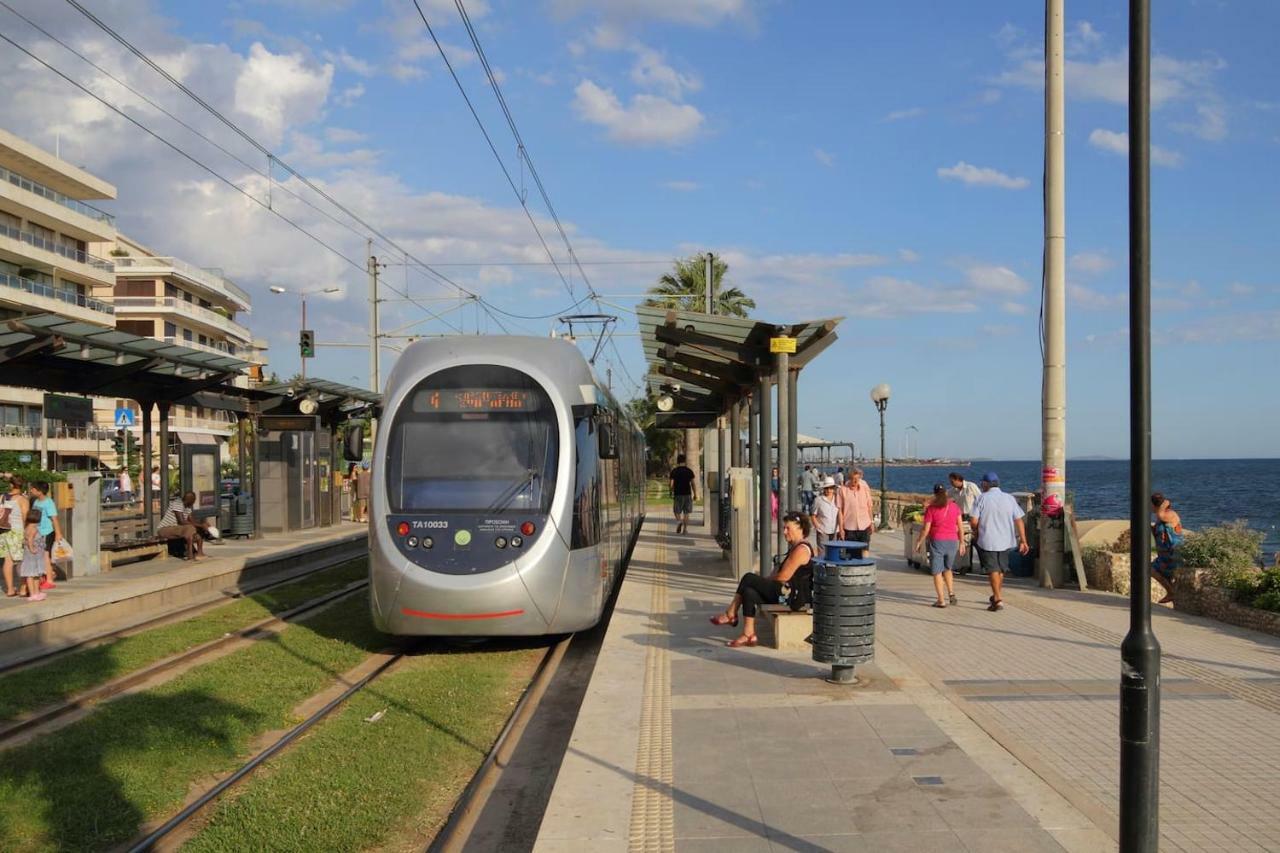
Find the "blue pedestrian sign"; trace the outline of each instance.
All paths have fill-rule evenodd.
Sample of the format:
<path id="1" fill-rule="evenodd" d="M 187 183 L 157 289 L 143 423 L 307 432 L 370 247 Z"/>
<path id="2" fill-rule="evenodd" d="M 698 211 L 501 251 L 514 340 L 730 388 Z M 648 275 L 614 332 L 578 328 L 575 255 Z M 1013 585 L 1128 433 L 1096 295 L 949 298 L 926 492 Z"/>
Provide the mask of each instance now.
<path id="1" fill-rule="evenodd" d="M 122 428 L 133 427 L 135 424 L 135 418 L 133 410 L 128 408 L 117 408 L 115 411 L 114 423 L 117 428 Z"/>

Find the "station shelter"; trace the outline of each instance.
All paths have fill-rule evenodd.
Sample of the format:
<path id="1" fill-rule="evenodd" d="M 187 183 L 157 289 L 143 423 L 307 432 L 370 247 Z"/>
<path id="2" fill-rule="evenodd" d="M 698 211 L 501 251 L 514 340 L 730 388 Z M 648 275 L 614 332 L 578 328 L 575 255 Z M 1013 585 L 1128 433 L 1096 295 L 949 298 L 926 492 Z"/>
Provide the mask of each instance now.
<path id="1" fill-rule="evenodd" d="M 6 369 L 6 384 L 65 395 L 93 395 L 135 401 L 140 409 L 141 458 L 147 461 L 137 481 L 142 503 L 122 510 L 101 505 L 101 473 L 84 471 L 72 476 L 80 495 L 62 494 L 61 507 L 74 502 L 81 508 L 80 538 L 89 539 L 87 515 L 116 517 L 130 511 L 138 518 L 141 532 L 152 535 L 170 498 L 170 448 L 177 447 L 178 492 L 195 491 L 197 515 L 225 514 L 230 503 L 229 535 L 259 536 L 265 531 L 287 531 L 334 524 L 342 519 L 335 480 L 337 435 L 348 421 L 376 415 L 381 398 L 374 392 L 317 379 L 265 385 L 249 381 L 250 363 L 224 354 L 197 349 L 43 313 L 0 322 L 0 362 Z M 231 413 L 235 420 L 237 478 L 226 484 L 221 476 L 221 447 L 207 441 L 173 439 L 169 414 L 176 405 L 197 406 Z M 148 472 L 152 462 L 160 467 L 159 490 L 154 489 Z M 82 543 L 72 542 L 80 565 Z"/>

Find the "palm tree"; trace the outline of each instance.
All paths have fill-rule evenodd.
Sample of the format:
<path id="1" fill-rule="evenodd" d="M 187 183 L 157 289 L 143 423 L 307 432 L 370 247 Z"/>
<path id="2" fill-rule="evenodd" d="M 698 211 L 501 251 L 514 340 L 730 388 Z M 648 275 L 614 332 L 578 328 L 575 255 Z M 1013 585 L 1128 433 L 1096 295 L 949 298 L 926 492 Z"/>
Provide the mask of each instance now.
<path id="1" fill-rule="evenodd" d="M 673 272 L 665 273 L 648 292 L 650 296 L 643 304 L 650 306 L 669 307 L 692 312 L 704 312 L 706 303 L 706 290 L 705 255 L 696 255 L 688 258 L 675 260 Z M 726 262 L 716 256 L 713 260 L 712 274 L 714 301 L 714 313 L 718 315 L 745 318 L 756 307 L 755 302 L 736 287 L 723 285 L 728 266 Z"/>

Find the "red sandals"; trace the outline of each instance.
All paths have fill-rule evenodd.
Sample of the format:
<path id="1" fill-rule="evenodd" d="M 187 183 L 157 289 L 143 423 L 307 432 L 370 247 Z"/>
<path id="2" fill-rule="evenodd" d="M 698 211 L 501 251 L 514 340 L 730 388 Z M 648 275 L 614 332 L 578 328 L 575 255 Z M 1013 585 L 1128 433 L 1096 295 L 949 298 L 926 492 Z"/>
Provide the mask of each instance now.
<path id="1" fill-rule="evenodd" d="M 755 635 L 742 635 L 726 643 L 727 647 L 735 648 L 747 646 L 753 647 L 758 645 L 758 637 Z"/>
<path id="2" fill-rule="evenodd" d="M 729 625 L 736 627 L 739 621 L 736 616 L 731 619 L 722 613 L 710 618 L 711 623 L 718 626 Z"/>

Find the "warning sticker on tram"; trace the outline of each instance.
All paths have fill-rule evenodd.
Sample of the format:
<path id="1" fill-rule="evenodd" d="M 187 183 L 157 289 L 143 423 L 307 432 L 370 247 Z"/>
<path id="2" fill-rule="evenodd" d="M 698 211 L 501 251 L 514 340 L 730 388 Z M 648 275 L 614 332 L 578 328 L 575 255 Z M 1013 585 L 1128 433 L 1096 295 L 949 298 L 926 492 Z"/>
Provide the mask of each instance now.
<path id="1" fill-rule="evenodd" d="M 418 412 L 461 413 L 474 412 L 530 411 L 538 409 L 540 400 L 531 389 L 509 389 L 455 388 L 426 390 L 418 393 L 413 402 L 413 411 Z"/>

